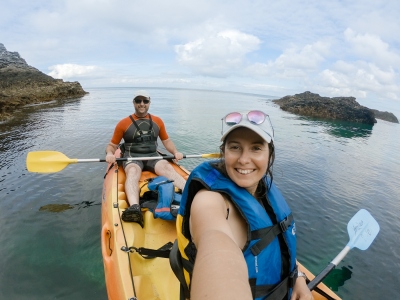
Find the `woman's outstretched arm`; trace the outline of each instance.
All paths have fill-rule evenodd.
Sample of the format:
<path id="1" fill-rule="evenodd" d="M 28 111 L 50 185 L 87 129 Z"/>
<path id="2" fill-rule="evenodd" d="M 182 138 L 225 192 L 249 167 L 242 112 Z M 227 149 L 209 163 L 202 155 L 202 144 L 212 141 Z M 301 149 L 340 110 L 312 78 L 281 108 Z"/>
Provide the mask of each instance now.
<path id="1" fill-rule="evenodd" d="M 193 239 L 197 249 L 197 254 L 193 274 L 191 286 L 191 299 L 195 300 L 204 299 L 239 299 L 243 300 L 252 299 L 252 295 L 248 281 L 248 273 L 246 263 L 242 252 L 226 219 L 227 215 L 227 210 L 226 203 L 223 197 L 218 193 L 203 190 L 197 193 L 193 201 L 191 209 L 190 228 Z"/>

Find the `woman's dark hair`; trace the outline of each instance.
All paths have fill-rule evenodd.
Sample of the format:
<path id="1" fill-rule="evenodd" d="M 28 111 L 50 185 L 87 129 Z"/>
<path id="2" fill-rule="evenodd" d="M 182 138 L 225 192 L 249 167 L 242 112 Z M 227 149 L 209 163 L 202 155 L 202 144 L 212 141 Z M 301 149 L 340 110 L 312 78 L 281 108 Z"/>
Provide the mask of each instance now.
<path id="1" fill-rule="evenodd" d="M 275 153 L 273 141 L 271 140 L 271 141 L 272 142 L 268 143 L 269 151 L 269 161 L 268 159 L 269 164 L 267 169 L 266 171 L 266 175 L 270 177 L 269 185 L 265 186 L 264 180 L 260 180 L 257 187 L 257 191 L 261 191 L 266 189 L 267 191 L 268 192 L 272 184 L 273 178 L 272 170 L 275 157 Z M 214 165 L 224 176 L 228 177 L 228 175 L 226 169 L 224 157 L 224 151 L 226 142 L 228 135 L 220 146 L 219 148 L 220 150 L 220 158 Z"/>

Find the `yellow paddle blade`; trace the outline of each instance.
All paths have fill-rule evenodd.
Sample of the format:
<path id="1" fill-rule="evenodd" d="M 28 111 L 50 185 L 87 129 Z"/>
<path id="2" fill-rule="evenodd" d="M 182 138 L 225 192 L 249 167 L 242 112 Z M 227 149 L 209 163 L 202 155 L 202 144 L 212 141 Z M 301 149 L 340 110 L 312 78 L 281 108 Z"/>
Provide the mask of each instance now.
<path id="1" fill-rule="evenodd" d="M 62 170 L 69 164 L 73 163 L 77 163 L 79 161 L 76 159 L 71 159 L 64 155 L 63 153 L 55 151 L 37 151 L 35 152 L 29 152 L 27 156 L 26 163 L 27 170 L 30 172 L 43 173 L 53 173 L 58 172 Z"/>
<path id="2" fill-rule="evenodd" d="M 204 158 L 219 158 L 220 156 L 220 154 L 218 153 L 212 153 L 208 154 L 202 154 L 201 157 Z"/>

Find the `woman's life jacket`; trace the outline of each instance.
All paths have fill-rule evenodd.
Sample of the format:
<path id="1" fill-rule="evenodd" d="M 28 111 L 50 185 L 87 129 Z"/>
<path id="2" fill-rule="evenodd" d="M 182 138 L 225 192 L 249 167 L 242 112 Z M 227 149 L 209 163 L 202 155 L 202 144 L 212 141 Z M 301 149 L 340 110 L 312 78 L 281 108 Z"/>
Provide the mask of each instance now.
<path id="1" fill-rule="evenodd" d="M 236 185 L 233 181 L 222 174 L 214 167 L 212 162 L 205 162 L 194 169 L 190 174 L 183 193 L 177 219 L 178 251 L 181 257 L 181 264 L 184 269 L 183 273 L 184 281 L 182 288 L 187 298 L 189 293 L 192 270 L 196 255 L 196 248 L 192 241 L 189 226 L 190 209 L 194 197 L 199 190 L 203 189 L 223 193 L 229 196 L 231 201 L 245 219 L 249 227 L 246 245 L 242 251 L 247 264 L 249 280 L 254 299 L 290 299 L 291 289 L 294 284 L 294 276 L 297 272 L 296 265 L 296 230 L 292 214 L 286 202 L 276 186 L 272 183 L 266 197 L 266 202 L 271 206 L 274 216 L 270 217 L 264 208 L 247 190 Z M 263 179 L 268 186 L 270 182 L 265 175 Z"/>
<path id="2" fill-rule="evenodd" d="M 157 136 L 153 128 L 153 122 L 150 114 L 148 114 L 150 119 L 141 119 L 140 122 L 135 121 L 131 116 L 129 116 L 136 129 L 133 133 L 130 130 L 125 132 L 123 137 L 124 141 L 124 157 L 147 156 L 145 154 L 156 153 L 157 149 Z"/>

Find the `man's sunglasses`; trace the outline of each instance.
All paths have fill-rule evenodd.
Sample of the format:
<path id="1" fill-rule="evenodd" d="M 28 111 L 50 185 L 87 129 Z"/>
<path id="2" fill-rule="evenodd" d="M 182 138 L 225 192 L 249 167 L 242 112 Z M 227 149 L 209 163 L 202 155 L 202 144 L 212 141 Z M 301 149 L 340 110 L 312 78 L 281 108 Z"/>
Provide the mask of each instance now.
<path id="1" fill-rule="evenodd" d="M 151 101 L 147 99 L 136 99 L 133 101 L 137 104 L 140 104 L 142 102 L 145 104 L 147 104 Z"/>

